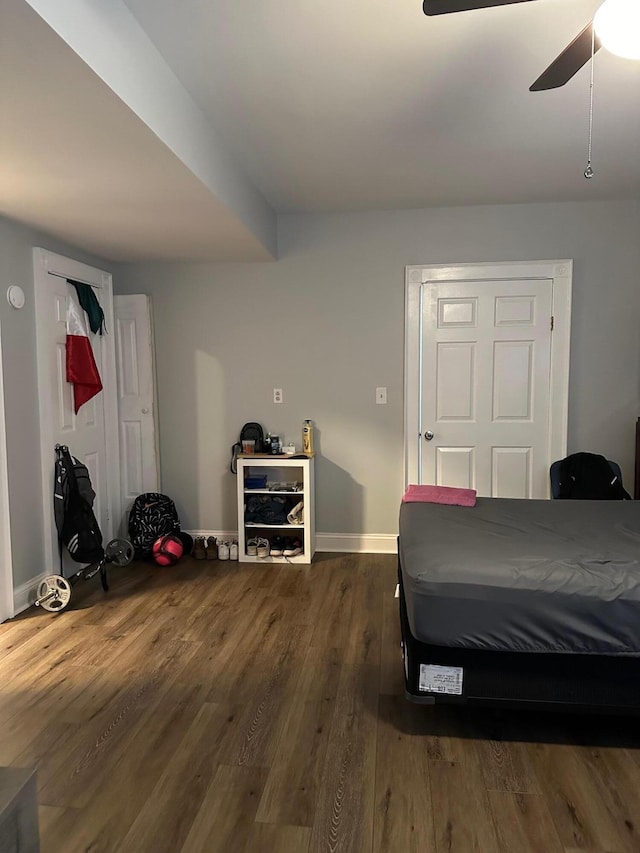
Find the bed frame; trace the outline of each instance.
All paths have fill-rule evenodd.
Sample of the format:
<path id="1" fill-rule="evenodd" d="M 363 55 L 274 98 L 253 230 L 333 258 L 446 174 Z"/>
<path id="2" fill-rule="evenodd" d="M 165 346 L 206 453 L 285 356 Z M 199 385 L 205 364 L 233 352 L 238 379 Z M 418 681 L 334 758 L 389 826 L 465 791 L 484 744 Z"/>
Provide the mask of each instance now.
<path id="1" fill-rule="evenodd" d="M 405 671 L 405 690 L 407 698 L 413 702 L 430 705 L 444 703 L 513 707 L 533 707 L 548 710 L 618 713 L 640 713 L 640 658 L 611 656 L 504 652 L 440 647 L 420 642 L 412 636 L 408 620 L 399 557 L 398 564 L 399 604 L 403 655 Z M 441 666 L 464 667 L 463 691 L 461 696 L 421 691 L 419 687 L 420 666 L 433 664 Z"/>
<path id="2" fill-rule="evenodd" d="M 423 643 L 413 637 L 409 625 L 403 587 L 399 541 L 398 544 L 398 573 L 400 618 L 406 697 L 413 702 L 432 705 L 441 703 L 512 707 L 533 707 L 542 709 L 634 714 L 640 713 L 640 658 L 619 656 L 499 652 L 435 646 Z M 464 667 L 462 696 L 425 692 L 419 688 L 420 666 L 433 665 Z M 636 422 L 634 500 L 640 500 L 640 416 Z"/>

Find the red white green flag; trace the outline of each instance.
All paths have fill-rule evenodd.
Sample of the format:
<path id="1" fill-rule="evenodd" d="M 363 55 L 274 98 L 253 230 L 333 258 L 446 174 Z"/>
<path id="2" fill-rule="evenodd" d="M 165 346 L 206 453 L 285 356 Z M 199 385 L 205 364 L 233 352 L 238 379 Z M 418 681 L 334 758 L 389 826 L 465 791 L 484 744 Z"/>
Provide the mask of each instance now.
<path id="1" fill-rule="evenodd" d="M 84 312 L 75 300 L 70 292 L 67 296 L 67 326 L 66 349 L 66 377 L 68 382 L 74 385 L 74 409 L 77 414 L 81 406 L 100 392 L 103 387 L 94 356 L 90 340 L 88 336 Z"/>

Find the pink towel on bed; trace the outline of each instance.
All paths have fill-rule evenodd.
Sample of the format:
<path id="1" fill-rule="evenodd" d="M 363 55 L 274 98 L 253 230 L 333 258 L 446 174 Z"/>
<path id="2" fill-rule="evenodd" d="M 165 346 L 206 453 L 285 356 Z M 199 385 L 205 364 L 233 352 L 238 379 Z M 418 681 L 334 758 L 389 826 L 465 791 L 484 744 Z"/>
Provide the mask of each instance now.
<path id="1" fill-rule="evenodd" d="M 451 505 L 457 505 L 471 507 L 475 505 L 476 501 L 476 490 L 470 489 L 448 487 L 444 486 L 424 485 L 417 485 L 409 485 L 402 499 L 403 502 L 430 502 Z"/>

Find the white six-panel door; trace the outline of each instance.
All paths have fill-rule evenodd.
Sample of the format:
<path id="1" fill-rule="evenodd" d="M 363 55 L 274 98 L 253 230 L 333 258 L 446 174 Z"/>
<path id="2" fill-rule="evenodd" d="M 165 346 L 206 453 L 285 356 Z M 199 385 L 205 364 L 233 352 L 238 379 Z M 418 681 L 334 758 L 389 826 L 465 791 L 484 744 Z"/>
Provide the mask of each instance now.
<path id="1" fill-rule="evenodd" d="M 133 500 L 141 493 L 159 490 L 159 481 L 157 455 L 153 342 L 150 299 L 148 295 L 114 295 L 118 405 L 121 458 L 120 462 L 121 476 L 122 506 L 121 533 L 126 534 L 128 514 Z"/>
<path id="2" fill-rule="evenodd" d="M 549 497 L 549 465 L 566 454 L 572 261 L 541 261 L 447 266 L 407 267 L 405 358 L 405 482 L 475 488 L 481 496 L 527 498 Z"/>
<path id="3" fill-rule="evenodd" d="M 547 467 L 534 464 L 540 459 L 548 460 L 548 433 L 552 283 L 548 280 L 498 281 L 435 283 L 425 284 L 423 331 L 423 424 L 422 481 L 442 485 L 473 488 L 484 496 L 526 498 L 546 496 Z"/>
<path id="4" fill-rule="evenodd" d="M 113 534 L 116 509 L 119 503 L 119 480 L 117 423 L 114 375 L 115 359 L 111 281 L 109 274 L 62 256 L 34 249 L 34 271 L 38 380 L 41 430 L 42 478 L 44 515 L 45 573 L 58 572 L 60 568 L 57 533 L 53 517 L 53 479 L 56 443 L 67 445 L 73 455 L 86 464 L 96 496 L 93 509 L 100 526 L 105 544 Z M 103 390 L 74 413 L 72 387 L 66 380 L 66 317 L 67 297 L 72 287 L 66 281 L 66 277 L 91 284 L 105 313 L 107 333 L 102 336 L 90 334 L 95 360 L 104 386 Z M 66 554 L 64 558 L 65 573 L 71 574 L 80 568 Z"/>

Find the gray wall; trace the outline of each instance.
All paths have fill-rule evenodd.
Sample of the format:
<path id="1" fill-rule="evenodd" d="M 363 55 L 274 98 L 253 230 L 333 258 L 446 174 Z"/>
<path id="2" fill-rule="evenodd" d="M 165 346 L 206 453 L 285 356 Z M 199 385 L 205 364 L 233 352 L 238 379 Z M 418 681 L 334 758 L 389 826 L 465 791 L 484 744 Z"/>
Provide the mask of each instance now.
<path id="1" fill-rule="evenodd" d="M 185 528 L 235 529 L 234 478 L 227 472 L 229 449 L 244 421 L 253 420 L 299 443 L 302 418 L 313 418 L 318 431 L 317 527 L 320 532 L 394 534 L 403 482 L 403 358 L 404 266 L 410 264 L 574 258 L 574 276 L 570 395 L 569 449 L 602 452 L 622 462 L 628 486 L 632 486 L 635 419 L 639 413 L 640 351 L 638 336 L 640 309 L 640 201 L 506 206 L 281 217 L 279 224 L 280 261 L 262 264 L 145 264 L 126 266 L 114 279 L 115 292 L 150 292 L 153 300 L 159 397 L 159 422 L 163 489 L 176 499 Z M 388 386 L 389 405 L 375 405 L 374 387 Z M 272 387 L 284 388 L 284 404 L 272 404 Z"/>
<path id="2" fill-rule="evenodd" d="M 39 246 L 111 271 L 115 266 L 54 239 L 0 217 L 0 324 L 2 340 L 2 365 L 4 382 L 13 568 L 14 586 L 18 586 L 42 572 L 44 551 L 41 519 L 42 513 L 40 444 L 37 379 L 32 247 Z M 9 285 L 20 285 L 26 293 L 26 303 L 24 309 L 16 310 L 9 306 L 5 296 Z"/>

